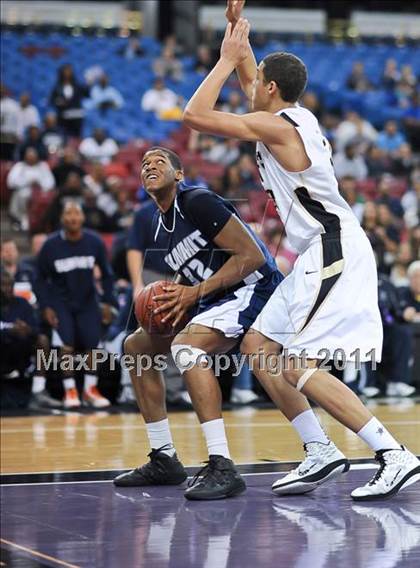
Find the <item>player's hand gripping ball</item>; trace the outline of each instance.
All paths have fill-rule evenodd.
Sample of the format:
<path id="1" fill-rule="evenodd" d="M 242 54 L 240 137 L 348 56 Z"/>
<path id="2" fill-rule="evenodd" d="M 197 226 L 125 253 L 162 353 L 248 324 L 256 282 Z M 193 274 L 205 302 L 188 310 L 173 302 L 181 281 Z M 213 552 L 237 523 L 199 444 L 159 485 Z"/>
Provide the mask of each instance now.
<path id="1" fill-rule="evenodd" d="M 179 331 L 184 328 L 188 320 L 186 317 L 173 329 L 171 321 L 162 321 L 165 317 L 166 313 L 162 312 L 155 314 L 154 310 L 160 307 L 164 302 L 153 299 L 154 297 L 165 293 L 163 288 L 173 283 L 161 280 L 147 285 L 137 296 L 135 300 L 135 314 L 138 322 L 147 333 L 151 335 L 156 335 L 170 336 L 174 335 Z"/>

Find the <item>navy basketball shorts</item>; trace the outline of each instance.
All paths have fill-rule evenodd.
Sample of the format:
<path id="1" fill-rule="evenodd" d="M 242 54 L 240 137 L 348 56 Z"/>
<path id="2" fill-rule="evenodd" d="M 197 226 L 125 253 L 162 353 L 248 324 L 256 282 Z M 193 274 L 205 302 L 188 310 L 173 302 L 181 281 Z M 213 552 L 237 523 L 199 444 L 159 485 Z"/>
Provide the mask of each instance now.
<path id="1" fill-rule="evenodd" d="M 53 332 L 52 343 L 53 348 L 62 345 L 72 347 L 78 350 L 85 351 L 98 347 L 101 337 L 101 324 L 102 318 L 99 304 L 95 301 L 89 303 L 80 310 L 70 310 L 63 302 L 55 303 L 52 307 L 57 314 L 58 322 L 58 328 Z"/>

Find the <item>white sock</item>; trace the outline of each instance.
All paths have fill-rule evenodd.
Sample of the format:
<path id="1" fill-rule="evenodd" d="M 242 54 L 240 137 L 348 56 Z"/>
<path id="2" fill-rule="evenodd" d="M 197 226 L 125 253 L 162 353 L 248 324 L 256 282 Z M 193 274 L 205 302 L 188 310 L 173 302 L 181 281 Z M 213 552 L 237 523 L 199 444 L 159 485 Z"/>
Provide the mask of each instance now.
<path id="1" fill-rule="evenodd" d="M 202 429 L 206 440 L 209 455 L 221 455 L 230 460 L 230 455 L 228 447 L 223 419 L 216 419 L 201 424 Z"/>
<path id="2" fill-rule="evenodd" d="M 45 390 L 46 382 L 46 378 L 43 376 L 38 375 L 34 375 L 33 377 L 32 388 L 32 393 L 35 394 L 39 393 Z"/>
<path id="3" fill-rule="evenodd" d="M 319 442 L 324 444 L 328 444 L 330 440 L 326 435 L 319 422 L 313 410 L 310 409 L 303 412 L 290 422 L 291 423 L 299 435 L 303 443 L 306 444 L 312 442 Z"/>
<path id="4" fill-rule="evenodd" d="M 88 390 L 92 387 L 96 387 L 98 382 L 98 376 L 94 374 L 86 373 L 84 377 L 84 391 Z"/>
<path id="5" fill-rule="evenodd" d="M 73 389 L 77 387 L 76 386 L 75 380 L 72 376 L 71 378 L 67 378 L 63 380 L 63 385 L 65 390 Z"/>
<path id="6" fill-rule="evenodd" d="M 401 449 L 401 445 L 397 442 L 385 427 L 373 416 L 369 421 L 357 434 L 374 452 L 387 449 Z"/>
<path id="7" fill-rule="evenodd" d="M 175 450 L 171 433 L 168 419 L 164 419 L 158 422 L 146 423 L 146 428 L 151 449 L 157 449 L 163 446 L 168 446 L 168 448 L 161 451 L 169 456 L 173 456 L 175 454 Z"/>

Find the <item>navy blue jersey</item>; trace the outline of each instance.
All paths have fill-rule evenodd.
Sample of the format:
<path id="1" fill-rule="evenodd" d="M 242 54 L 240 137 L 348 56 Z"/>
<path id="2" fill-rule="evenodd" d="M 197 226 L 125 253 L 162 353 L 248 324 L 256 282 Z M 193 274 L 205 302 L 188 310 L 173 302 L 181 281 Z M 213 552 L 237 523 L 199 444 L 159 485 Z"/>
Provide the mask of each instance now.
<path id="1" fill-rule="evenodd" d="M 176 273 L 182 276 L 183 283 L 194 285 L 206 280 L 218 271 L 230 257 L 229 252 L 221 249 L 214 243 L 214 239 L 234 214 L 241 221 L 239 214 L 233 205 L 213 192 L 197 187 L 188 187 L 183 184 L 179 184 L 175 200 L 169 210 L 163 214 L 157 211 L 153 220 L 153 225 L 155 248 L 159 249 L 167 265 Z M 209 304 L 244 285 L 253 284 L 264 285 L 278 270 L 274 260 L 263 243 L 245 223 L 244 225 L 265 256 L 266 261 L 258 270 L 247 276 L 236 285 L 208 296 L 204 299 L 205 303 Z"/>
<path id="2" fill-rule="evenodd" d="M 173 275 L 173 271 L 165 262 L 164 255 L 159 251 L 154 250 L 155 248 L 153 225 L 153 221 L 157 208 L 156 203 L 152 200 L 135 213 L 133 224 L 130 229 L 128 237 L 128 250 L 135 250 L 139 251 L 143 254 L 144 264 L 144 268 L 152 270 L 164 274 Z"/>
<path id="3" fill-rule="evenodd" d="M 38 276 L 36 292 L 41 307 L 53 306 L 58 302 L 63 302 L 70 311 L 83 311 L 89 303 L 96 302 L 98 296 L 95 284 L 94 271 L 95 264 L 99 266 L 102 275 L 103 301 L 107 303 L 116 304 L 113 292 L 113 277 L 111 268 L 107 259 L 105 246 L 99 236 L 88 230 L 83 230 L 81 239 L 76 241 L 67 240 L 63 231 L 53 233 L 44 244 L 38 256 Z"/>

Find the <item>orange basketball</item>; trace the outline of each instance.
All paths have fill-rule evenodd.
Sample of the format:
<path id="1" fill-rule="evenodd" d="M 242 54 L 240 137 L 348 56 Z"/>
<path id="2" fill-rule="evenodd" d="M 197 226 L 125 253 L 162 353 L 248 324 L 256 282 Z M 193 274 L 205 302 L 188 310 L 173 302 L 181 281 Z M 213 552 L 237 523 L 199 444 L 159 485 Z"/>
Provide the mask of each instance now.
<path id="1" fill-rule="evenodd" d="M 138 295 L 135 300 L 135 313 L 137 320 L 146 332 L 150 334 L 167 335 L 173 335 L 185 326 L 188 320 L 185 316 L 176 329 L 172 328 L 172 321 L 162 322 L 167 312 L 163 312 L 156 314 L 152 312 L 163 304 L 161 302 L 153 300 L 153 297 L 165 293 L 162 287 L 173 283 L 164 280 L 154 282 L 146 286 Z"/>

